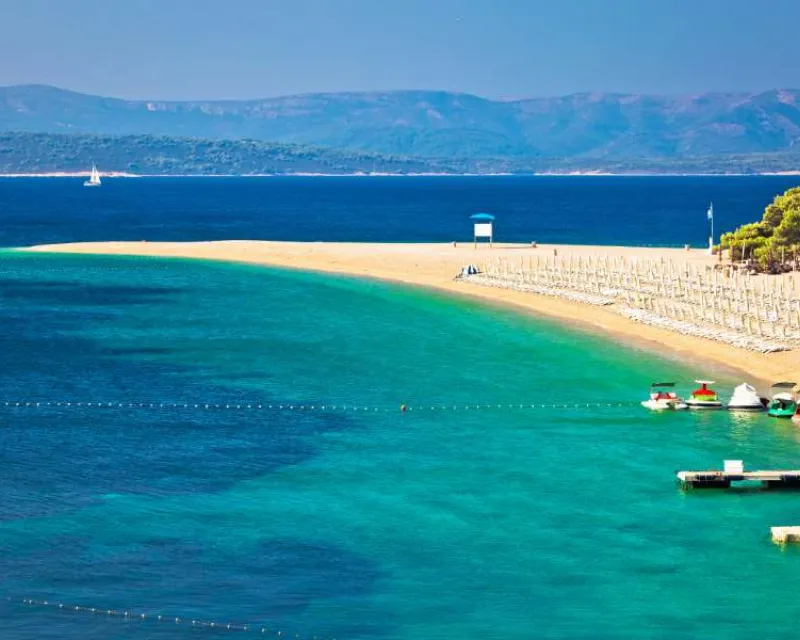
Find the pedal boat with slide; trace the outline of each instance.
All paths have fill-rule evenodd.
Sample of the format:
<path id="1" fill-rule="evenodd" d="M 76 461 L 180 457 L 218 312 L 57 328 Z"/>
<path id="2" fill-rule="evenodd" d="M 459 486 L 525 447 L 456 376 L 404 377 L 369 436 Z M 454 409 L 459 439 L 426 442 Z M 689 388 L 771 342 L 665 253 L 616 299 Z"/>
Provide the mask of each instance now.
<path id="1" fill-rule="evenodd" d="M 761 412 L 765 410 L 768 404 L 768 400 L 760 396 L 754 387 L 747 383 L 743 383 L 734 388 L 733 394 L 727 405 L 728 410 L 732 411 L 751 412 Z"/>
<path id="2" fill-rule="evenodd" d="M 700 385 L 700 388 L 694 390 L 686 401 L 686 403 L 690 409 L 700 409 L 704 410 L 713 409 L 722 409 L 723 403 L 719 400 L 716 392 L 709 388 L 709 385 L 714 384 L 714 381 L 702 380 L 696 380 L 695 382 Z"/>

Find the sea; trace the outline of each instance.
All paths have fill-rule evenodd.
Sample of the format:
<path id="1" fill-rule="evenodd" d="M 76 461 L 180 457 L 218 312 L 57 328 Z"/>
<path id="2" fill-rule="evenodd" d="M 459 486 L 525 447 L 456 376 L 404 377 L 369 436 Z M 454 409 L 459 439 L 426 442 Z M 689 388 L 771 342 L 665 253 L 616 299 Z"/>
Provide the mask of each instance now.
<path id="1" fill-rule="evenodd" d="M 724 459 L 742 459 L 749 468 L 797 468 L 800 431 L 787 421 L 718 412 L 653 415 L 638 406 L 654 380 L 674 380 L 687 392 L 695 377 L 713 376 L 724 393 L 742 380 L 726 370 L 625 344 L 556 322 L 429 291 L 369 280 L 235 264 L 140 258 L 0 253 L 0 639 L 121 640 L 252 637 L 319 640 L 482 639 L 738 639 L 794 637 L 797 627 L 800 550 L 770 543 L 770 526 L 800 524 L 800 493 L 749 489 L 685 492 L 675 483 L 676 470 L 718 468 Z M 702 247 L 708 236 L 706 209 L 713 200 L 716 233 L 757 218 L 774 195 L 800 182 L 793 177 L 603 177 L 299 178 L 106 179 L 101 189 L 83 189 L 76 179 L 0 179 L 0 247 L 86 240 L 205 240 L 234 238 L 355 241 L 449 241 L 470 238 L 470 213 L 493 212 L 498 240 Z"/>

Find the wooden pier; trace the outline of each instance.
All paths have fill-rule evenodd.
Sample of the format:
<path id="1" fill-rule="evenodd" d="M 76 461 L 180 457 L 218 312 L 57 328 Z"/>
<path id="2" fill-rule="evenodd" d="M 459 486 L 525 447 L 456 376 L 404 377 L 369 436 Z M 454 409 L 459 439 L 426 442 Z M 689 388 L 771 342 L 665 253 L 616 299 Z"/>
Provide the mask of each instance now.
<path id="1" fill-rule="evenodd" d="M 697 488 L 730 488 L 733 483 L 744 482 L 761 482 L 764 487 L 771 488 L 800 488 L 800 470 L 767 470 L 745 471 L 741 461 L 725 461 L 725 468 L 721 471 L 714 470 L 706 471 L 679 471 L 676 476 L 683 486 Z"/>
<path id="2" fill-rule="evenodd" d="M 772 540 L 777 543 L 782 544 L 793 542 L 800 542 L 800 526 L 776 526 L 771 528 Z"/>

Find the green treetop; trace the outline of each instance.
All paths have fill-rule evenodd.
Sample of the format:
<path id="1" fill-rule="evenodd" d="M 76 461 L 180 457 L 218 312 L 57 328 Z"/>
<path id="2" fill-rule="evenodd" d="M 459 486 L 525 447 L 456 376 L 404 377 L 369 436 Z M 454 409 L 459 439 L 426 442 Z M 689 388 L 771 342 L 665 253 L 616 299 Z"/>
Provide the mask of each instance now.
<path id="1" fill-rule="evenodd" d="M 766 208 L 761 222 L 746 224 L 733 231 L 721 235 L 720 248 L 728 251 L 732 261 L 739 260 L 749 260 L 759 269 L 774 272 L 786 271 L 791 263 L 795 262 L 800 251 L 800 187 L 795 187 L 776 197 Z"/>

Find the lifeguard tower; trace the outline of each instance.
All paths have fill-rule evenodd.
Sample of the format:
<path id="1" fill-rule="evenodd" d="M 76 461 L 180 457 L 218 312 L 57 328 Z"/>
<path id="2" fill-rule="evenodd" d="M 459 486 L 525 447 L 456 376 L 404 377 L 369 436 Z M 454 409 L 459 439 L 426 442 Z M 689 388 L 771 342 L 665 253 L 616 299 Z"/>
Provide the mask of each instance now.
<path id="1" fill-rule="evenodd" d="M 479 238 L 488 239 L 490 248 L 492 246 L 493 240 L 493 223 L 496 217 L 487 213 L 477 213 L 470 216 L 470 219 L 474 221 L 474 245 L 477 249 L 477 243 Z"/>

